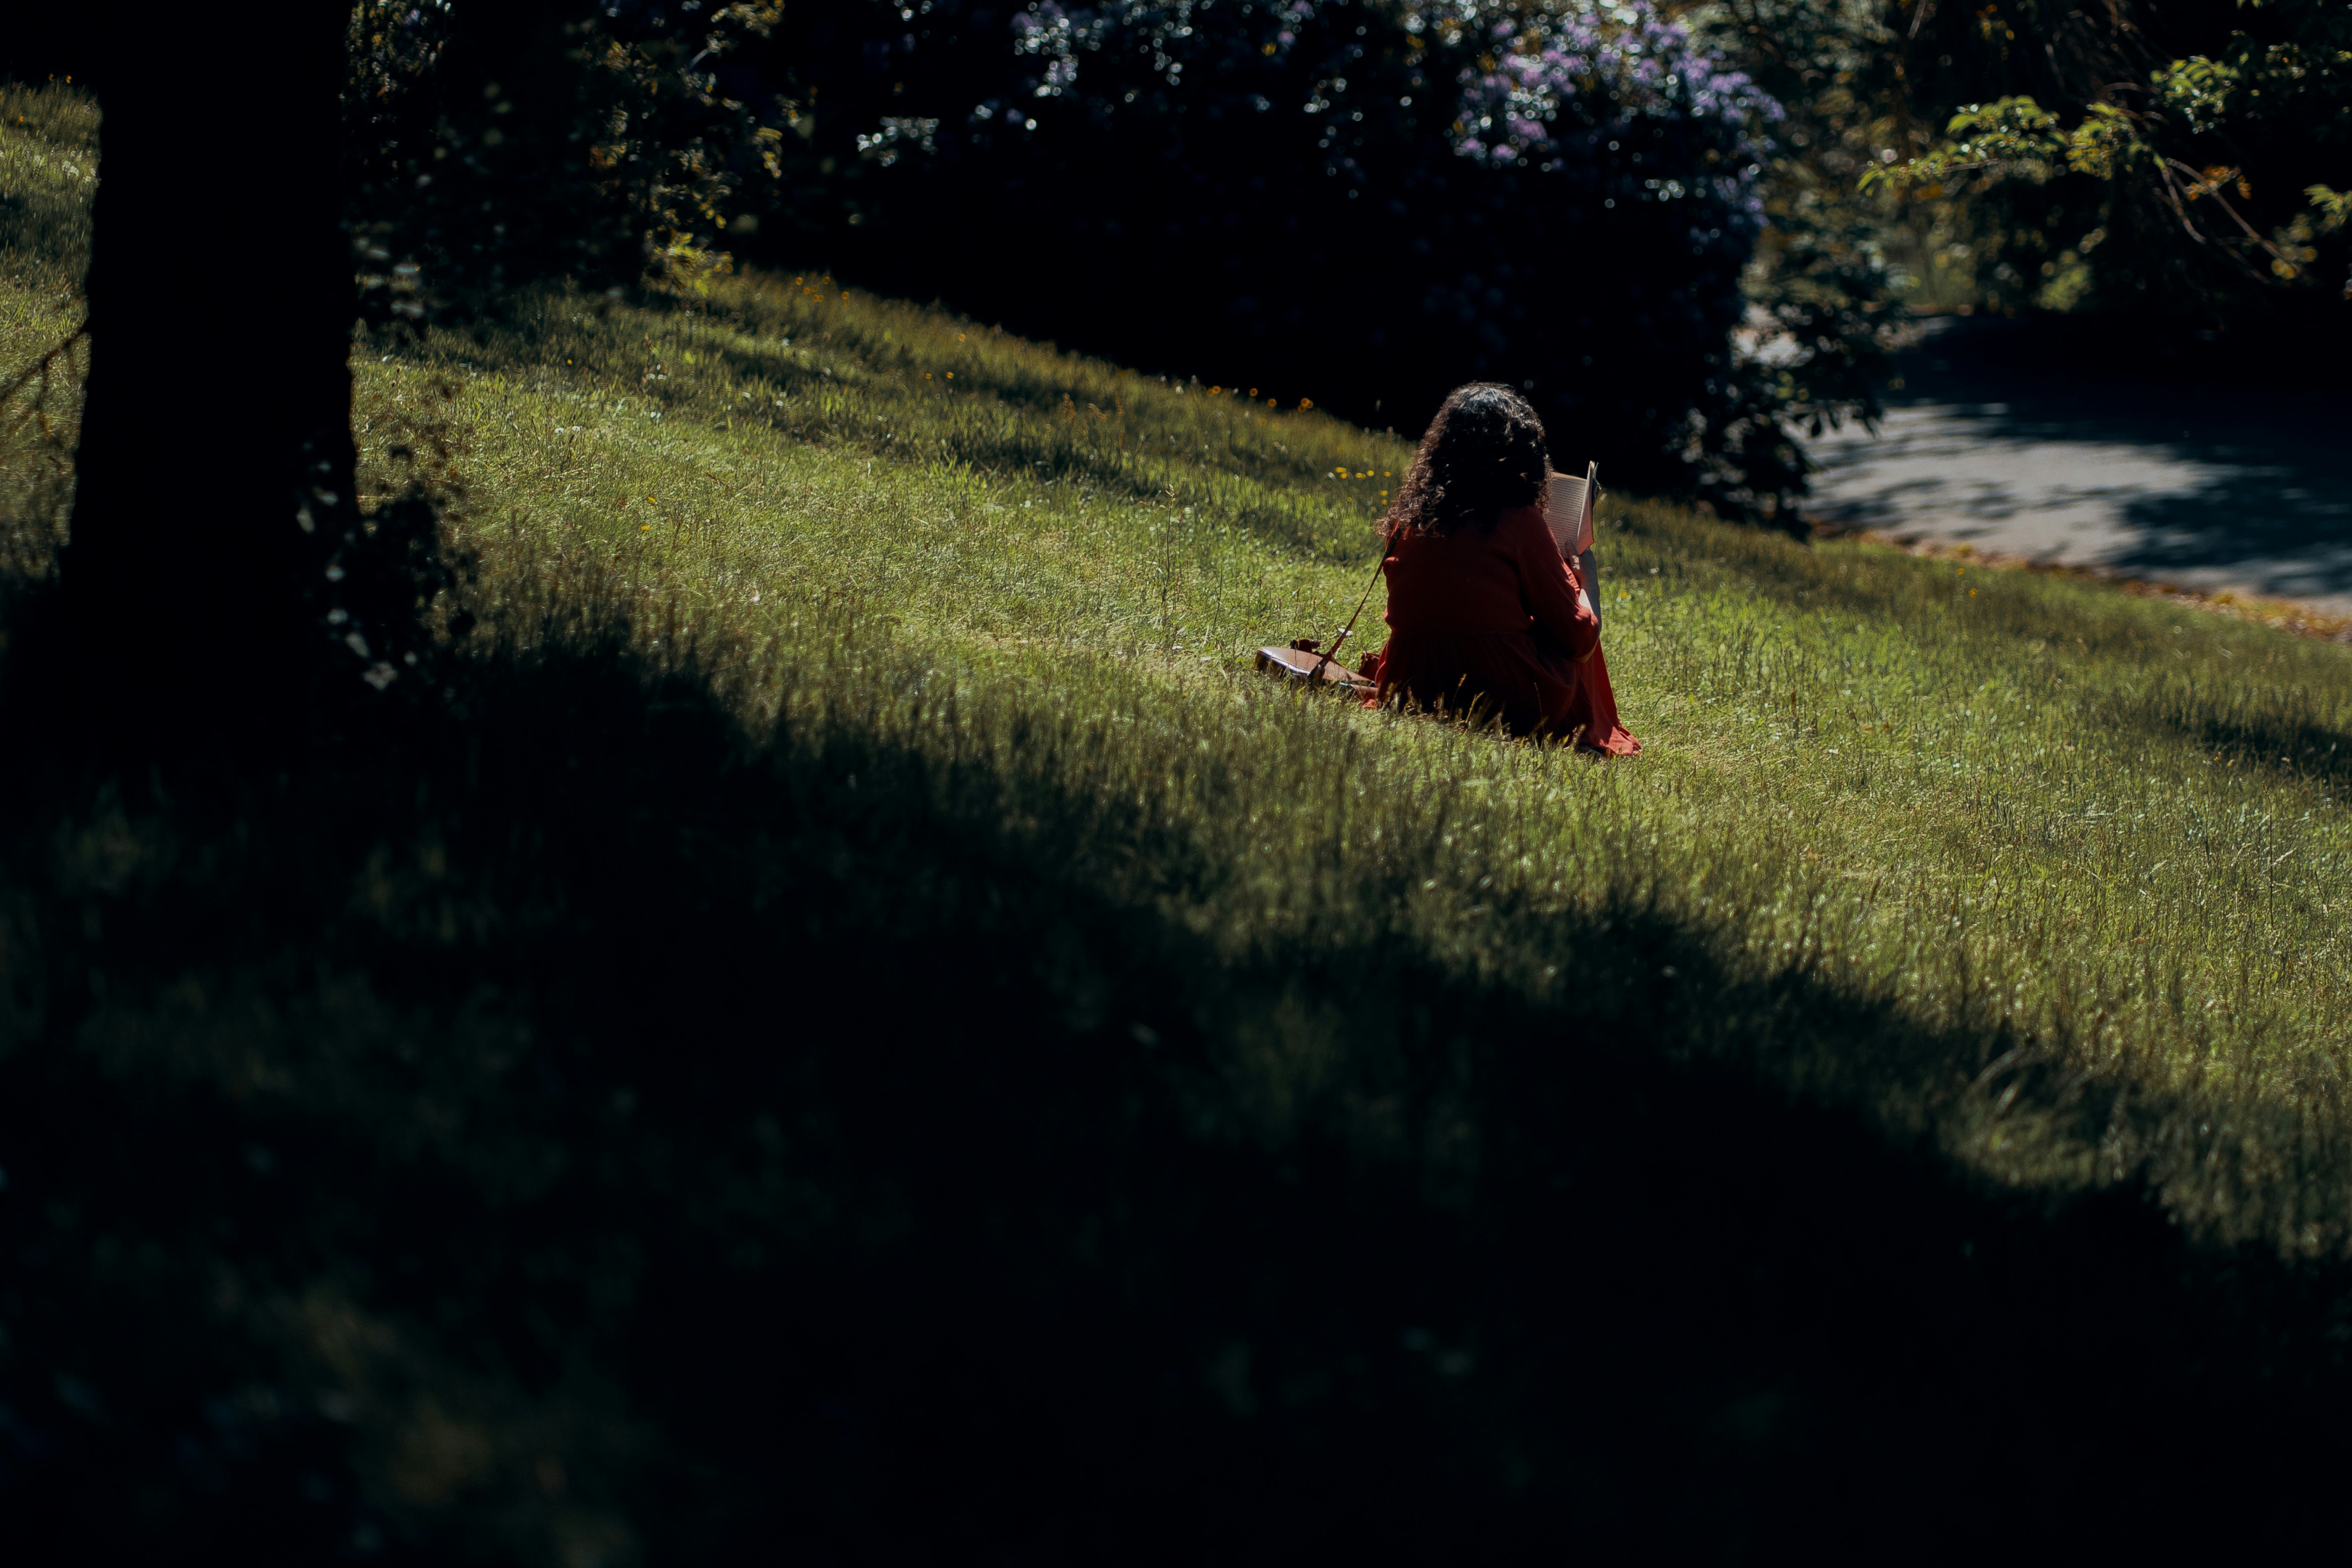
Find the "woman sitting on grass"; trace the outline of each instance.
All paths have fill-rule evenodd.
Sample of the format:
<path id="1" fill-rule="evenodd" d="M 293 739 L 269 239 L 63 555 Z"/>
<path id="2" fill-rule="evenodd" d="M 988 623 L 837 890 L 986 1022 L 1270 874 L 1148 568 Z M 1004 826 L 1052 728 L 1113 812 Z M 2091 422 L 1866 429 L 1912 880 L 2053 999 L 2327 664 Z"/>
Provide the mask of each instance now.
<path id="1" fill-rule="evenodd" d="M 1638 753 L 1641 743 L 1620 724 L 1600 643 L 1600 626 L 1575 566 L 1563 558 L 1540 509 L 1549 471 L 1544 427 L 1528 402 L 1507 386 L 1475 383 L 1454 391 L 1433 420 L 1385 522 L 1389 641 L 1363 669 L 1378 687 L 1374 702 L 1425 707 L 1476 722 L 1497 722 L 1517 734 L 1570 742 L 1592 752 L 1621 757 Z"/>

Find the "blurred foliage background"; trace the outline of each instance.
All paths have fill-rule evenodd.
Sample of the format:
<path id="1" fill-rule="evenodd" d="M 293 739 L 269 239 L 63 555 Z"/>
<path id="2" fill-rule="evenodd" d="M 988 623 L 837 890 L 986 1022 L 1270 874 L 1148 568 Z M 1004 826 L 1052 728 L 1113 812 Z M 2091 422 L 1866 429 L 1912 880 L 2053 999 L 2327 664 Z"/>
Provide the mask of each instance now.
<path id="1" fill-rule="evenodd" d="M 559 268 L 588 279 L 693 279 L 719 248 L 785 265 L 819 258 L 853 277 L 1177 374 L 1324 405 L 1369 423 L 1414 425 L 1452 384 L 1481 375 L 1522 384 L 1624 485 L 1704 493 L 1730 512 L 1770 515 L 1794 489 L 1801 470 L 1780 428 L 1780 381 L 1748 374 L 1731 339 L 1745 309 L 1738 283 L 1762 221 L 1758 189 L 1774 105 L 1644 4 L 1590 14 L 1491 6 L 1457 13 L 1348 3 L 1004 9 L 940 0 L 927 5 L 730 6 L 709 15 L 622 4 L 572 21 L 470 23 L 463 10 L 367 12 L 353 102 L 366 115 L 357 198 L 387 311 L 415 313 L 441 290 Z M 542 222 L 585 201 L 611 217 L 600 231 Z"/>
<path id="2" fill-rule="evenodd" d="M 2352 171 L 2352 12 L 2314 0 L 2203 0 L 2152 5 L 1938 7 L 1918 0 L 1906 32 L 1911 100 L 1922 123 L 1882 148 L 1880 183 L 1913 211 L 1915 255 L 1949 296 L 2010 310 L 2093 310 L 2176 318 L 2201 329 L 2245 334 L 2293 325 L 2339 334 L 2352 282 L 2340 185 Z"/>
<path id="3" fill-rule="evenodd" d="M 2319 4 L 1953 5 L 1933 0 L 1707 0 L 1702 4 L 1412 5 L 1347 0 L 1005 5 L 988 0 L 822 0 L 797 5 L 535 2 L 491 8 L 362 4 L 352 13 L 352 186 L 366 299 L 378 321 L 478 309 L 508 282 L 564 275 L 597 289 L 694 284 L 736 258 L 835 271 L 1143 366 L 1411 430 L 1445 387 L 1477 375 L 1527 386 L 1577 458 L 1600 456 L 1622 486 L 1702 500 L 1724 515 L 1791 522 L 1805 485 L 1795 434 L 1876 415 L 1906 315 L 1919 310 L 2074 313 L 2113 322 L 2119 341 L 2202 332 L 2254 348 L 2343 330 L 2347 40 L 2341 9 Z"/>

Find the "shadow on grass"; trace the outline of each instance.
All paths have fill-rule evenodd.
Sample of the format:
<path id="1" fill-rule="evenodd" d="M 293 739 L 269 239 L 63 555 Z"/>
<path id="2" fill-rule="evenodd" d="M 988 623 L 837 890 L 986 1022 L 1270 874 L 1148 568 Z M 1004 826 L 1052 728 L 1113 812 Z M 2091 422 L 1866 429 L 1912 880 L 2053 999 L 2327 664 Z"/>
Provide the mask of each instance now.
<path id="1" fill-rule="evenodd" d="M 881 458 L 961 467 L 986 479 L 1089 489 L 1133 502 L 1202 510 L 1282 549 L 1322 561 L 1370 563 L 1376 508 L 1335 484 L 1314 433 L 1295 449 L 1270 415 L 1251 407 L 1210 406 L 1196 392 L 1182 415 L 1168 408 L 1165 391 L 1152 389 L 1154 414 L 1121 401 L 1134 391 L 1106 366 L 1055 363 L 1044 345 L 1045 371 L 1017 363 L 965 363 L 951 384 L 923 379 L 914 336 L 947 335 L 940 322 L 917 310 L 898 320 L 910 339 L 894 342 L 879 321 L 843 321 L 807 335 L 808 322 L 751 301 L 727 310 L 724 331 L 698 309 L 646 312 L 646 324 L 692 342 L 648 382 L 650 342 L 587 325 L 609 314 L 609 303 L 566 293 L 525 292 L 509 313 L 467 337 L 425 341 L 398 325 L 378 329 L 379 348 L 429 363 L 478 358 L 516 368 L 580 361 L 579 382 L 625 400 L 645 396 L 730 429 L 751 420 L 802 442 L 850 446 Z"/>
<path id="2" fill-rule="evenodd" d="M 1135 502 L 1204 507 L 1278 546 L 1325 560 L 1367 560 L 1375 529 L 1361 510 L 1331 500 L 1328 474 L 1309 471 L 1301 458 L 1279 459 L 1265 449 L 1273 440 L 1254 444 L 1245 462 L 1229 449 L 1221 464 L 1206 444 L 1182 452 L 1127 447 L 1121 426 L 1097 426 L 1102 411 L 1090 403 L 1080 408 L 1061 388 L 1045 397 L 1038 389 L 975 379 L 985 397 L 893 388 L 904 400 L 856 408 L 826 405 L 823 393 L 838 384 L 828 369 L 808 369 L 779 354 L 721 344 L 706 351 L 744 383 L 799 399 L 789 405 L 778 398 L 752 414 L 803 441 L 850 440 L 879 455 L 959 464 L 982 476 L 1083 487 Z M 1066 415 L 1059 423 L 1036 420 L 1037 409 Z M 1286 470 L 1269 482 L 1268 468 Z"/>
<path id="3" fill-rule="evenodd" d="M 16 703 L 1 829 L 0 1489 L 17 1540 L 68 1542 L 92 1560 L 173 1556 L 732 1560 L 778 1546 L 821 1559 L 1462 1557 L 1589 1544 L 1732 1560 L 1802 1543 L 1901 1544 L 1915 1558 L 2000 1543 L 2316 1535 L 2340 1451 L 2339 1275 L 2192 1250 L 2135 1191 L 2056 1205 L 1956 1184 L 1932 1161 L 1727 1071 L 1671 1064 L 1797 1019 L 1822 1049 L 1982 1062 L 1998 1039 L 1921 1038 L 1890 1010 L 1790 976 L 1765 988 L 1726 984 L 1697 936 L 1633 910 L 1560 930 L 1591 982 L 1565 1002 L 1460 975 L 1400 939 L 1227 949 L 1108 868 L 1183 845 L 1121 846 L 1100 801 L 1055 800 L 838 725 L 748 738 L 698 683 L 597 647 L 477 665 L 452 698 L 320 740 L 296 774 L 188 766 L 101 777 Z"/>
<path id="4" fill-rule="evenodd" d="M 2288 714 L 2252 712 L 2220 713 L 2209 712 L 2183 714 L 2176 731 L 2208 752 L 2241 760 L 2274 773 L 2316 781 L 2336 791 L 2352 788 L 2352 734 Z"/>

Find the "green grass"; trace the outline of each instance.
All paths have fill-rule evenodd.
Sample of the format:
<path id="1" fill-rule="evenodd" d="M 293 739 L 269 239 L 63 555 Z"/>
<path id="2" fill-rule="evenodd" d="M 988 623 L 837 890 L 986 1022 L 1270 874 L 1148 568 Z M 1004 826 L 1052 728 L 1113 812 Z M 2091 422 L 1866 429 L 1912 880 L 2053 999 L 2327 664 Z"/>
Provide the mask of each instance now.
<path id="1" fill-rule="evenodd" d="M 1211 887 L 1158 893 L 1147 865 L 1126 897 L 1177 899 L 1193 925 L 1241 947 L 1318 921 L 1346 936 L 1397 940 L 1544 997 L 1591 980 L 1544 936 L 1559 913 L 1638 910 L 1700 936 L 1726 975 L 1760 985 L 1797 973 L 1896 1010 L 1911 1029 L 2000 1042 L 1985 1060 L 1826 1048 L 1797 1022 L 1707 1047 L 1937 1143 L 1998 1181 L 2067 1189 L 2144 1178 L 2200 1234 L 2334 1256 L 2352 1243 L 2352 1026 L 2345 939 L 2352 668 L 2346 650 L 2074 583 L 1918 560 L 1864 544 L 1798 545 L 1637 501 L 1604 507 L 1608 643 L 1622 704 L 1649 751 L 1626 767 L 1297 697 L 1248 672 L 1254 646 L 1336 626 L 1360 591 L 1379 491 L 1409 450 L 1311 413 L 1271 411 L 1037 349 L 941 313 L 782 279 L 731 280 L 692 311 L 647 312 L 551 294 L 524 303 L 508 330 L 363 359 L 361 398 L 370 449 L 428 409 L 459 441 L 467 521 L 488 598 L 621 595 L 647 646 L 681 646 L 759 721 L 887 702 L 898 744 L 944 759 L 999 758 L 1013 778 L 1129 803 L 1139 833 L 1179 835 L 1221 871 Z M 1041 723 L 1063 736 L 1053 763 L 1014 760 L 1007 735 Z M 858 659 L 845 668 L 832 639 L 855 619 Z"/>
<path id="2" fill-rule="evenodd" d="M 1799 1457 L 1751 1469 L 1792 1488 L 1827 1431 L 1868 1451 L 1879 1405 L 1819 1367 L 1864 1324 L 1880 1256 L 1917 1245 L 1920 1312 L 1979 1289 L 1937 1273 L 2014 1219 L 2145 1190 L 2199 1246 L 2331 1266 L 2352 1250 L 2352 1009 L 2345 946 L 2352 651 L 2074 582 L 1735 531 L 1671 507 L 1612 498 L 1601 509 L 1607 649 L 1641 759 L 1615 764 L 1300 693 L 1251 673 L 1254 647 L 1336 627 L 1362 592 L 1380 501 L 1410 448 L 1312 412 L 1139 376 L 816 277 L 725 279 L 690 304 L 529 293 L 497 324 L 362 339 L 352 362 L 370 502 L 425 483 L 478 564 L 467 604 L 481 618 L 421 707 L 386 703 L 381 747 L 346 742 L 295 779 L 93 781 L 63 758 L 18 789 L 0 864 L 0 1068 L 61 1127 L 136 1127 L 190 1171 L 184 1223 L 134 1151 L 41 1211 L 50 1245 L 90 1258 L 76 1300 L 174 1302 L 255 1359 L 241 1388 L 335 1387 L 367 1516 L 420 1534 L 452 1517 L 491 1555 L 581 1562 L 698 1538 L 646 1498 L 734 1463 L 677 1434 L 737 1429 L 688 1393 L 730 1373 L 635 1382 L 631 1312 L 670 1324 L 673 1358 L 713 1337 L 680 1305 L 791 1280 L 740 1337 L 901 1320 L 908 1275 L 803 1322 L 792 1293 L 995 1237 L 983 1277 L 1032 1350 L 1098 1318 L 1159 1356 L 1121 1409 L 1162 1408 L 1176 1376 L 1216 1417 L 1178 1448 L 1287 1464 L 1251 1433 L 1355 1410 L 1433 1409 L 1444 1464 L 1563 1487 L 1601 1515 L 1639 1452 L 1676 1475 L 1750 1430 Z M 1656 1273 L 1673 1331 L 1599 1438 L 1562 1436 L 1528 1411 L 1591 1284 L 1521 1320 L 1493 1253 L 1439 1240 L 1453 1225 L 1547 1256 L 1562 1236 Z M 17 577 L 37 578 L 61 535 L 72 365 L 41 426 L 11 419 L 0 469 Z M 1719 1258 L 1852 1288 L 1816 1331 L 1760 1296 L 1710 1318 Z M 0 363 L 28 362 L 76 319 L 42 261 L 0 289 Z M 2005 1325 L 2107 1288 L 2050 1231 L 1990 1312 Z M 207 1362 L 117 1306 L 18 1342 L 153 1341 L 155 1388 Z M 2018 1331 L 2025 1366 L 2071 1368 L 2102 1343 L 2070 1321 Z M 40 1122 L 0 1117 L 0 1156 L 29 1193 L 39 1171 Z M 2095 1321 L 2174 1321 L 2163 1292 L 2126 1282 Z M 790 1461 L 817 1478 L 864 1475 L 821 1444 Z M 1706 1492 L 1729 1519 L 1777 1517 L 1734 1488 Z M 0 172 L 20 168 L 30 132 L 0 130 Z M 309 1173 L 265 1203 L 250 1168 Z"/>
<path id="3" fill-rule="evenodd" d="M 91 97 L 56 81 L 37 88 L 0 79 L 0 269 L 17 284 L 51 296 L 74 293 L 87 267 L 91 231 L 90 205 L 96 180 L 99 114 Z"/>
<path id="4" fill-rule="evenodd" d="M 20 578 L 42 573 L 63 542 L 63 521 L 70 506 L 70 447 L 57 440 L 56 421 L 70 421 L 78 395 L 79 357 L 45 377 L 37 366 L 80 322 L 79 282 L 88 262 L 96 165 L 97 114 L 90 98 L 56 83 L 37 89 L 0 80 L 0 276 L 7 284 L 0 289 L 0 387 L 32 374 L 0 416 L 0 512 L 9 522 L 0 544 L 0 574 Z"/>
<path id="5" fill-rule="evenodd" d="M 1720 1047 L 1902 1127 L 1929 1129 L 1954 1157 L 2004 1181 L 2080 1186 L 2145 1175 L 2183 1218 L 2221 1237 L 2333 1254 L 2352 1244 L 2352 986 L 2345 940 L 2352 666 L 2344 650 L 2076 584 L 1913 559 L 1864 544 L 1796 545 L 1639 502 L 1603 509 L 1610 652 L 1622 701 L 1649 752 L 1626 768 L 1295 697 L 1248 672 L 1255 645 L 1335 628 L 1360 592 L 1378 498 L 1410 451 L 1315 413 L 1278 411 L 1053 353 L 943 314 L 838 289 L 734 279 L 693 310 L 636 310 L 552 293 L 522 302 L 505 329 L 359 355 L 359 429 L 371 459 L 424 430 L 451 441 L 464 542 L 482 554 L 481 606 L 502 626 L 564 603 L 618 604 L 647 643 L 709 671 L 761 720 L 916 684 L 958 711 L 952 726 L 908 715 L 903 744 L 955 756 L 991 729 L 1046 720 L 1072 729 L 1071 774 L 1192 837 L 1230 873 L 1193 918 L 1235 943 L 1311 919 L 1393 933 L 1544 994 L 1575 958 L 1542 950 L 1540 915 L 1637 906 L 1705 934 L 1731 973 L 1802 973 L 1896 1006 L 1921 1029 L 1994 1027 L 2006 1044 L 1997 1063 L 1833 1058 L 1796 1033 Z M 13 295 L 5 348 L 13 364 L 55 338 L 67 319 L 46 300 Z M 854 624 L 862 661 L 845 678 L 829 639 Z M 1358 646 L 1377 646 L 1377 594 Z"/>

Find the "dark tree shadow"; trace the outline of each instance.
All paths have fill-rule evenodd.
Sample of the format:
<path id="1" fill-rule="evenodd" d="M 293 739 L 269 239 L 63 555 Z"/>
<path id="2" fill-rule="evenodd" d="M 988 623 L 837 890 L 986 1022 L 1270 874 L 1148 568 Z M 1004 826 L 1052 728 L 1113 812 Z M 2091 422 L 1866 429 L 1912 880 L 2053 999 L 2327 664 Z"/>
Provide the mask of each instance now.
<path id="1" fill-rule="evenodd" d="M 2180 714 L 2172 724 L 2177 732 L 2217 756 L 2225 756 L 2273 774 L 2317 781 L 2332 790 L 2352 789 L 2352 735 L 2332 727 L 2282 714 L 2205 712 Z"/>
<path id="2" fill-rule="evenodd" d="M 1505 1555 L 1587 1545 L 1718 1560 L 1895 1542 L 1912 1558 L 2012 1545 L 2332 1538 L 2346 1273 L 2193 1247 L 2137 1189 L 2062 1202 L 1970 1186 L 1931 1158 L 1709 1058 L 1725 1039 L 1799 1026 L 1825 1052 L 1980 1066 L 2001 1038 L 1922 1035 L 1889 1007 L 1792 973 L 1767 987 L 1729 983 L 1700 936 L 1634 910 L 1556 926 L 1592 979 L 1570 1002 L 1464 977 L 1401 941 L 1277 943 L 1234 957 L 1169 910 L 1225 873 L 1211 857 L 1088 799 L 1028 795 L 1009 813 L 1003 779 L 836 729 L 748 736 L 699 683 L 593 645 L 475 664 L 426 703 L 320 739 L 298 774 L 198 764 L 111 777 L 85 765 L 26 705 L 0 714 L 17 757 L 0 786 L 0 1490 L 17 1541 L 70 1542 L 80 1557 L 542 1559 L 622 1520 L 651 1560 L 1004 1558 L 1170 1560 Z M 1139 896 L 1116 869 L 1131 851 L 1171 869 L 1171 899 Z"/>

